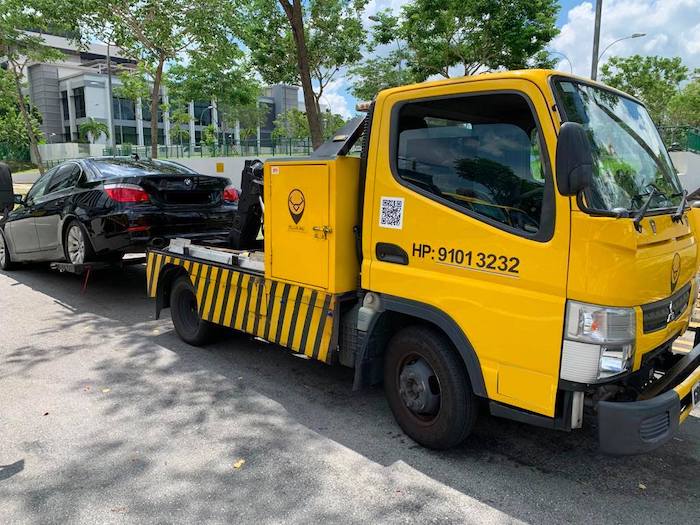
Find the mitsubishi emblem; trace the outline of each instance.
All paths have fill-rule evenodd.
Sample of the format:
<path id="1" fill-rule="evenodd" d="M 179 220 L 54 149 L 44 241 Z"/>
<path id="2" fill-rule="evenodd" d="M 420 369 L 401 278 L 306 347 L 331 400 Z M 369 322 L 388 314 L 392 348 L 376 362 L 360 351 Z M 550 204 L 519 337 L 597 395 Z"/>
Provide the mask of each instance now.
<path id="1" fill-rule="evenodd" d="M 672 300 L 669 304 L 669 312 L 666 321 L 668 323 L 672 322 L 674 320 L 675 316 L 673 308 L 673 304 Z"/>

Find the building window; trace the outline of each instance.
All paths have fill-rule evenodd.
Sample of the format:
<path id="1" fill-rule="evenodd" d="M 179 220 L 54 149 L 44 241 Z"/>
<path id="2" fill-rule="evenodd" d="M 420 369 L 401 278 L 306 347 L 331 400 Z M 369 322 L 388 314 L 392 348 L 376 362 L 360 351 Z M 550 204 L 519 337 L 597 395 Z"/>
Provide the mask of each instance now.
<path id="1" fill-rule="evenodd" d="M 64 126 L 64 134 L 63 141 L 66 142 L 72 142 L 72 138 L 70 128 L 70 126 L 66 126 L 65 128 Z"/>
<path id="2" fill-rule="evenodd" d="M 142 103 L 142 119 L 145 121 L 152 121 L 151 115 L 152 117 L 151 108 L 151 100 L 143 100 Z M 160 97 L 158 105 L 158 113 L 157 117 L 159 122 L 163 122 L 163 113 L 161 108 L 162 104 L 162 99 Z"/>
<path id="3" fill-rule="evenodd" d="M 113 97 L 113 111 L 115 120 L 135 120 L 135 104 L 133 100 L 117 97 Z"/>
<path id="4" fill-rule="evenodd" d="M 69 121 L 70 117 L 69 110 L 68 91 L 61 91 L 61 100 L 62 104 L 63 120 Z"/>
<path id="5" fill-rule="evenodd" d="M 136 127 L 130 126 L 115 126 L 115 133 L 116 143 L 120 145 L 136 145 L 138 142 L 138 138 L 137 131 Z"/>
<path id="6" fill-rule="evenodd" d="M 542 166 L 539 161 L 540 141 L 535 118 L 525 98 L 516 94 L 489 94 L 485 95 L 432 99 L 402 105 L 398 115 L 398 134 L 394 160 L 397 175 L 408 186 L 430 196 L 437 201 L 493 224 L 501 225 L 520 233 L 535 235 L 539 231 L 545 194 L 545 179 Z"/>
<path id="7" fill-rule="evenodd" d="M 211 104 L 208 102 L 200 102 L 194 102 L 194 113 L 195 125 L 207 126 L 212 123 L 212 113 L 213 109 L 207 109 Z"/>
<path id="8" fill-rule="evenodd" d="M 84 89 L 83 87 L 73 89 L 73 96 L 75 108 L 75 118 L 82 118 L 86 117 L 86 109 Z"/>

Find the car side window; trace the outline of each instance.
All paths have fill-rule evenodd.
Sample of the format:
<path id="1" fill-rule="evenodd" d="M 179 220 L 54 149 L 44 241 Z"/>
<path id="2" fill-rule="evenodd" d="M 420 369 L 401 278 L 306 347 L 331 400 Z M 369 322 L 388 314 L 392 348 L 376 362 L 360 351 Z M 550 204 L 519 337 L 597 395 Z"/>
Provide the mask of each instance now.
<path id="1" fill-rule="evenodd" d="M 47 187 L 49 182 L 53 176 L 57 171 L 57 169 L 53 169 L 47 172 L 36 181 L 27 194 L 26 201 L 30 203 L 37 199 L 41 197 L 46 193 Z"/>
<path id="2" fill-rule="evenodd" d="M 81 168 L 76 163 L 71 163 L 60 166 L 58 170 L 52 177 L 47 189 L 46 194 L 52 193 L 76 186 L 82 172 Z"/>
<path id="3" fill-rule="evenodd" d="M 539 231 L 542 220 L 545 180 L 540 154 L 539 134 L 534 116 L 526 99 L 518 94 L 500 93 L 423 100 L 402 105 L 398 113 L 398 143 L 395 160 L 396 175 L 408 185 L 419 189 L 440 201 L 492 224 L 500 225 L 531 236 Z"/>

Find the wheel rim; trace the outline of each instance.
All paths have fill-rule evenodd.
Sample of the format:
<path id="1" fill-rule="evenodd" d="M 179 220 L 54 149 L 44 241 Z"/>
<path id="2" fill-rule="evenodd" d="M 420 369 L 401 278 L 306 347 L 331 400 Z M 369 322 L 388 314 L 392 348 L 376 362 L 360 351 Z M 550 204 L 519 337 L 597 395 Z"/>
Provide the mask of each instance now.
<path id="1" fill-rule="evenodd" d="M 68 233 L 67 240 L 67 250 L 70 262 L 74 264 L 82 264 L 85 259 L 85 240 L 79 226 L 71 226 Z"/>
<path id="2" fill-rule="evenodd" d="M 180 295 L 178 308 L 183 327 L 187 333 L 191 333 L 196 332 L 199 327 L 200 319 L 197 307 L 197 300 L 195 295 L 189 290 L 185 290 Z"/>
<path id="3" fill-rule="evenodd" d="M 6 262 L 6 255 L 4 239 L 0 236 L 0 266 L 4 266 Z"/>
<path id="4" fill-rule="evenodd" d="M 427 423 L 434 421 L 440 411 L 441 397 L 441 392 L 439 380 L 433 369 L 424 357 L 414 354 L 407 357 L 399 368 L 397 378 L 397 386 L 400 398 L 406 410 L 420 422 Z"/>

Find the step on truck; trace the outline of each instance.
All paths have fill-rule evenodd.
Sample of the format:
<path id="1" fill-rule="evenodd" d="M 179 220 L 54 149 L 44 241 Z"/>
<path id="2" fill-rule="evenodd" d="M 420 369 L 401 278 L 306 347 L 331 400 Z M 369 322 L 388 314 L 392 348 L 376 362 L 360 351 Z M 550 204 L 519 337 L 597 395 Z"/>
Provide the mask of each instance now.
<path id="1" fill-rule="evenodd" d="M 700 399 L 700 345 L 684 355 L 673 351 L 672 342 L 687 329 L 697 288 L 698 251 L 696 210 L 690 208 L 664 145 L 644 105 L 628 95 L 594 82 L 552 71 L 533 70 L 497 73 L 405 86 L 382 91 L 366 110 L 308 157 L 247 162 L 242 178 L 242 196 L 227 248 L 175 240 L 169 247 L 148 252 L 147 293 L 156 300 L 157 312 L 169 307 L 177 335 L 190 344 L 203 345 L 228 326 L 315 360 L 354 368 L 354 388 L 382 383 L 392 412 L 404 432 L 423 446 L 442 450 L 459 444 L 473 429 L 479 408 L 497 416 L 565 432 L 595 424 L 603 452 L 625 454 L 646 452 L 669 441 Z"/>

